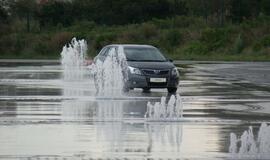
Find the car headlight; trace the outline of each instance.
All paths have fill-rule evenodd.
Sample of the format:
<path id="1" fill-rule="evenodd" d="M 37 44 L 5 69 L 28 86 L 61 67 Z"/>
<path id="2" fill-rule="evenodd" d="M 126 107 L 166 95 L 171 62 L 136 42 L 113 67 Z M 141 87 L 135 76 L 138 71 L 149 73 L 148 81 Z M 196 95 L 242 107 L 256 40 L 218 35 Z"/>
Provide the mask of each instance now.
<path id="1" fill-rule="evenodd" d="M 140 69 L 129 66 L 128 66 L 130 73 L 133 74 L 142 75 L 142 71 L 141 73 Z"/>
<path id="2" fill-rule="evenodd" d="M 177 68 L 176 67 L 172 69 L 171 72 L 172 76 L 177 76 L 178 77 L 179 76 L 179 72 Z"/>

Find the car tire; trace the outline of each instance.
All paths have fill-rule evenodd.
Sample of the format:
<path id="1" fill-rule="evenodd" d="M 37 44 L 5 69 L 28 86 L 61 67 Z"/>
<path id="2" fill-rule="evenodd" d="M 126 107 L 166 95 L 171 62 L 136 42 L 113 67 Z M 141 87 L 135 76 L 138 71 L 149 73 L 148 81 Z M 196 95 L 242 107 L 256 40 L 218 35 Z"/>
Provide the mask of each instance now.
<path id="1" fill-rule="evenodd" d="M 176 93 L 177 89 L 177 87 L 170 87 L 166 89 L 169 91 L 167 92 L 172 93 Z"/>

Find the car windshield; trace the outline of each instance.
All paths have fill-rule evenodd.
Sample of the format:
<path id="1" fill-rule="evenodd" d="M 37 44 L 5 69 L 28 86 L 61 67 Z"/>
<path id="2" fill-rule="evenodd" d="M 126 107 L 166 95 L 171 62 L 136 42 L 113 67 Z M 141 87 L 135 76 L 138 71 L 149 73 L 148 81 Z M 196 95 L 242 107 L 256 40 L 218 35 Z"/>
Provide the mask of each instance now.
<path id="1" fill-rule="evenodd" d="M 149 47 L 124 47 L 124 52 L 128 61 L 166 61 L 166 59 L 158 49 Z"/>

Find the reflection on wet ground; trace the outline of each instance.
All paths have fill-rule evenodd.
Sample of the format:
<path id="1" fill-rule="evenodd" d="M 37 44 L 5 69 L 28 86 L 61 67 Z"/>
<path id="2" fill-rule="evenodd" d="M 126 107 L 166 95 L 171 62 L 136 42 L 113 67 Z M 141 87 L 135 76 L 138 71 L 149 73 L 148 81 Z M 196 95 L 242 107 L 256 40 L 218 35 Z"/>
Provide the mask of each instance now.
<path id="1" fill-rule="evenodd" d="M 76 159 L 106 159 L 110 158 L 127 159 L 175 159 L 179 158 L 194 159 L 226 159 L 231 157 L 228 153 L 230 131 L 239 135 L 251 125 L 257 130 L 261 122 L 270 122 L 270 103 L 269 74 L 269 63 L 216 63 L 206 64 L 194 63 L 178 65 L 181 72 L 181 79 L 179 89 L 184 105 L 184 114 L 185 120 L 178 122 L 148 122 L 144 118 L 148 101 L 155 102 L 159 101 L 161 96 L 169 96 L 165 89 L 156 89 L 149 93 L 143 93 L 139 90 L 133 90 L 125 96 L 117 98 L 103 97 L 95 97 L 95 91 L 92 81 L 86 80 L 65 82 L 61 78 L 61 67 L 52 63 L 47 62 L 43 65 L 32 63 L 16 66 L 7 62 L 0 65 L 0 159 Z M 249 68 L 249 70 L 242 69 Z"/>

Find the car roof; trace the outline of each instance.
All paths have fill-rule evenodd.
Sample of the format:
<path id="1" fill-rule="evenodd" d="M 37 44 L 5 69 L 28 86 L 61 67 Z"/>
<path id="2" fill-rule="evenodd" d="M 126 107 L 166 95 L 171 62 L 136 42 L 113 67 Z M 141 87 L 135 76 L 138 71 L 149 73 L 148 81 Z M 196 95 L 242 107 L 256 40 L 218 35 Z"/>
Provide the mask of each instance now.
<path id="1" fill-rule="evenodd" d="M 126 47 L 136 47 L 140 48 L 141 47 L 151 48 L 155 48 L 155 47 L 151 45 L 147 45 L 133 44 L 112 44 L 110 45 L 105 46 L 108 47 L 113 46 L 117 47 L 121 47 L 119 46 Z"/>

